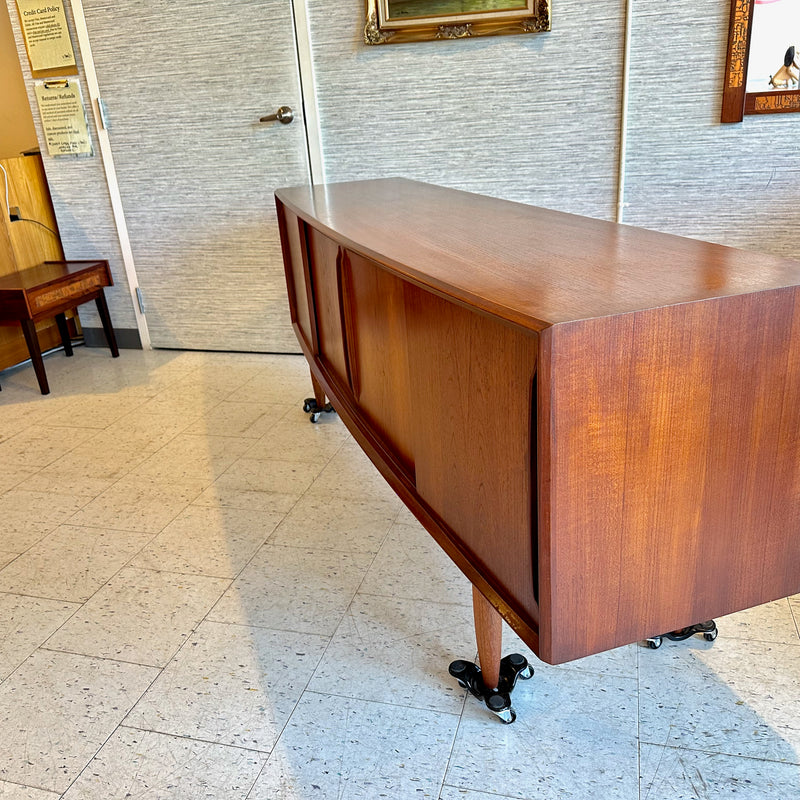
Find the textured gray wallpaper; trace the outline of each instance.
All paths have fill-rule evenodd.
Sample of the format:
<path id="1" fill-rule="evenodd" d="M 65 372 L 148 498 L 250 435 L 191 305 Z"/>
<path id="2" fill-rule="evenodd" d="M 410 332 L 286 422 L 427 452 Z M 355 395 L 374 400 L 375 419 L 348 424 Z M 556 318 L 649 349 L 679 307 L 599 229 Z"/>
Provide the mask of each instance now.
<path id="1" fill-rule="evenodd" d="M 42 145 L 42 156 L 66 258 L 71 259 L 105 258 L 109 261 L 115 286 L 105 290 L 113 323 L 116 328 L 136 329 L 135 315 L 131 302 L 118 238 L 113 216 L 86 84 L 83 78 L 83 67 L 72 20 L 70 4 L 65 6 L 80 74 L 80 80 L 94 151 L 92 158 L 66 156 L 54 158 L 47 155 L 41 128 L 41 122 L 33 90 L 33 81 L 20 29 L 16 0 L 6 0 L 16 41 L 38 137 Z M 92 303 L 80 307 L 79 315 L 83 325 L 99 328 L 101 324 Z"/>
<path id="2" fill-rule="evenodd" d="M 551 33 L 366 47 L 362 41 L 364 10 L 362 0 L 334 3 L 325 0 L 308 0 L 316 81 L 327 179 L 333 181 L 398 175 L 613 220 L 616 202 L 624 13 L 624 2 L 585 3 L 578 0 L 553 0 Z"/>
<path id="3" fill-rule="evenodd" d="M 800 114 L 746 116 L 741 124 L 719 124 L 730 2 L 719 0 L 701 5 L 685 0 L 665 4 L 659 0 L 634 0 L 629 121 L 624 220 L 630 223 L 748 249 L 795 257 L 800 256 L 800 207 L 796 201 L 800 195 L 800 143 L 797 136 Z"/>

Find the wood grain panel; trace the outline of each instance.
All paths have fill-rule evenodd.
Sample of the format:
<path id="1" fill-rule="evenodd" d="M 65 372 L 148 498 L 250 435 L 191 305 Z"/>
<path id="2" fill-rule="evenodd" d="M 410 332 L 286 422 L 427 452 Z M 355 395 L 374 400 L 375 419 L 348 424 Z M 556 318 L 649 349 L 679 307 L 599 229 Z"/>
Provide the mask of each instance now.
<path id="1" fill-rule="evenodd" d="M 34 155 L 1 160 L 9 176 L 9 207 L 17 206 L 25 220 L 10 222 L 4 192 L 0 192 L 0 208 L 2 215 L 0 222 L 0 277 L 38 264 L 46 260 L 59 260 L 64 258 L 41 157 Z M 0 326 L 0 370 L 24 361 L 30 356 L 19 324 Z M 61 338 L 54 319 L 47 319 L 36 324 L 41 349 L 45 351 L 61 344 Z M 33 219 L 53 229 L 55 233 L 49 231 L 26 219 Z"/>
<path id="2" fill-rule="evenodd" d="M 310 352 L 314 350 L 314 338 L 311 320 L 311 304 L 308 289 L 308 277 L 305 226 L 294 214 L 278 203 L 278 218 L 286 279 L 289 297 L 290 317 L 296 332 Z"/>
<path id="3" fill-rule="evenodd" d="M 15 255 L 17 271 L 39 264 L 46 260 L 63 260 L 63 253 L 47 182 L 40 155 L 33 155 L 3 160 L 9 179 L 9 205 L 19 207 L 23 219 L 12 223 L 7 215 L 4 216 Z"/>
<path id="4" fill-rule="evenodd" d="M 319 354 L 321 359 L 343 387 L 349 387 L 348 367 L 344 339 L 344 321 L 341 302 L 341 282 L 340 249 L 337 243 L 309 227 L 307 233 L 311 280 L 314 302 Z"/>
<path id="5" fill-rule="evenodd" d="M 505 603 L 534 628 L 538 614 L 534 594 L 537 535 L 532 519 L 534 472 L 531 467 L 532 385 L 536 365 L 537 337 L 410 285 L 406 286 L 408 346 L 414 413 L 414 441 L 418 494 L 451 529 L 471 556 L 473 565 L 486 578 Z"/>
<path id="6" fill-rule="evenodd" d="M 797 465 L 800 351 L 796 289 L 789 288 L 558 326 L 543 334 L 542 380 L 545 385 L 547 414 L 540 429 L 543 508 L 547 531 L 543 546 L 542 612 L 549 625 L 542 633 L 542 657 L 555 663 L 621 645 L 794 593 L 800 589 L 800 538 L 800 471 Z"/>
<path id="7" fill-rule="evenodd" d="M 555 323 L 628 313 L 643 309 L 762 290 L 800 282 L 800 263 L 772 256 L 756 254 L 699 241 L 399 179 L 386 179 L 279 191 L 277 195 L 304 219 L 320 221 L 329 234 L 395 270 L 399 275 L 537 331 Z"/>
<path id="8" fill-rule="evenodd" d="M 372 426 L 390 446 L 413 481 L 415 459 L 413 434 L 417 412 L 412 405 L 411 382 L 406 344 L 407 339 L 404 282 L 373 262 L 349 251 L 343 265 L 344 279 L 349 288 L 349 313 L 352 324 L 352 356 L 358 377 L 355 399 Z"/>

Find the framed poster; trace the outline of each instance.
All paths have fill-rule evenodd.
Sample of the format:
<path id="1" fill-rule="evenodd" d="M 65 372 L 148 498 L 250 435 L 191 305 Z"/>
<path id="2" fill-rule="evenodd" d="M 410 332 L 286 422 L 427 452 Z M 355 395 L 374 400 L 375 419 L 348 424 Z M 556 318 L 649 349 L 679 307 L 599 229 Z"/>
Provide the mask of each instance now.
<path id="1" fill-rule="evenodd" d="M 797 37 L 800 26 L 800 4 L 795 0 L 731 0 L 731 12 L 721 122 L 742 122 L 744 115 L 784 113 L 800 111 L 800 52 Z"/>

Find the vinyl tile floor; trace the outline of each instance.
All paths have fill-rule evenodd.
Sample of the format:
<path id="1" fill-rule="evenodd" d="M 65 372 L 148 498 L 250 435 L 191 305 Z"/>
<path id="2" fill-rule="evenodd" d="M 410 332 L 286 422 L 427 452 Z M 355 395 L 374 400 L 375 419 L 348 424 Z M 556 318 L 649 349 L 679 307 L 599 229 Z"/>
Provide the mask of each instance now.
<path id="1" fill-rule="evenodd" d="M 41 397 L 29 364 L 0 374 L 0 800 L 422 800 L 548 800 L 559 798 L 610 800 L 755 800 L 800 798 L 800 595 L 718 620 L 718 640 L 666 643 L 657 651 L 635 644 L 555 668 L 541 663 L 506 629 L 504 650 L 528 654 L 536 674 L 514 692 L 518 721 L 506 727 L 460 689 L 446 672 L 451 659 L 475 657 L 469 585 L 379 477 L 334 414 L 311 426 L 300 405 L 311 389 L 304 360 L 298 356 L 126 350 L 115 360 L 103 349 L 77 348 L 73 359 L 54 352 L 45 359 L 52 395 Z"/>

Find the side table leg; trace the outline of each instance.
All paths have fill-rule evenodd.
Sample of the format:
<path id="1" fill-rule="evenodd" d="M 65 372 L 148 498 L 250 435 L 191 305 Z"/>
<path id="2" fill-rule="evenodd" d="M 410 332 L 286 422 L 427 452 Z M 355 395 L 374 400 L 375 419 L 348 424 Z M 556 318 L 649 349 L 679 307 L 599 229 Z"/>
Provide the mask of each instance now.
<path id="1" fill-rule="evenodd" d="M 109 348 L 113 357 L 118 357 L 119 355 L 116 339 L 103 290 L 101 288 L 100 293 L 96 299 L 96 305 L 102 324 Z"/>
<path id="2" fill-rule="evenodd" d="M 32 320 L 21 320 L 22 331 L 25 339 L 40 389 L 42 394 L 45 395 L 50 393 L 49 386 L 47 379 L 35 325 Z"/>
<path id="3" fill-rule="evenodd" d="M 71 343 L 71 339 L 64 312 L 56 315 L 56 320 L 65 354 L 68 357 L 73 356 L 73 351 Z"/>

